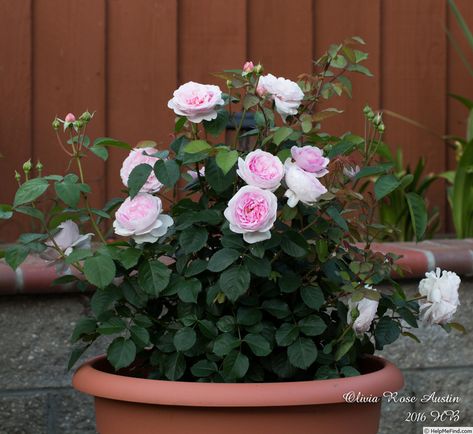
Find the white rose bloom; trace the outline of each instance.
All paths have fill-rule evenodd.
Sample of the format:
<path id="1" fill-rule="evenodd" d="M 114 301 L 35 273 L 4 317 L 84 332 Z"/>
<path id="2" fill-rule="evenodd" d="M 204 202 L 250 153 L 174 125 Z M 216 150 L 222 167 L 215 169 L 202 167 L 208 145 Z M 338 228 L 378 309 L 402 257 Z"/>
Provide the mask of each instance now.
<path id="1" fill-rule="evenodd" d="M 260 95 L 269 94 L 271 98 L 275 101 L 276 110 L 281 116 L 284 121 L 286 120 L 287 116 L 297 114 L 297 111 L 304 97 L 304 94 L 298 84 L 290 80 L 280 77 L 277 78 L 271 74 L 260 77 L 258 84 L 258 92 Z"/>
<path id="2" fill-rule="evenodd" d="M 289 207 L 295 207 L 299 201 L 305 204 L 310 205 L 314 204 L 321 195 L 325 194 L 327 190 L 321 183 L 314 174 L 306 171 L 302 169 L 288 158 L 285 163 L 285 182 L 288 188 L 285 195 L 288 199 L 287 203 Z"/>
<path id="3" fill-rule="evenodd" d="M 53 238 L 54 242 L 50 240 L 45 243 L 49 248 L 44 251 L 41 255 L 46 259 L 56 259 L 59 257 L 59 253 L 53 248 L 57 245 L 64 253 L 64 255 L 68 256 L 72 253 L 74 248 L 86 249 L 90 249 L 92 233 L 88 233 L 83 235 L 80 235 L 79 229 L 77 224 L 71 220 L 66 220 L 58 226 L 59 231 Z M 50 254 L 52 258 L 48 258 Z"/>
<path id="4" fill-rule="evenodd" d="M 423 321 L 429 324 L 444 324 L 449 322 L 452 318 L 457 309 L 458 305 L 460 304 L 458 292 L 461 281 L 459 277 L 456 273 L 448 271 L 442 271 L 437 267 L 435 272 L 433 271 L 426 273 L 426 277 L 419 282 L 419 293 L 427 298 L 419 301 L 421 317 Z"/>
<path id="5" fill-rule="evenodd" d="M 378 300 L 374 300 L 367 298 L 363 298 L 361 301 L 355 302 L 349 301 L 349 308 L 347 320 L 350 325 L 352 322 L 352 327 L 356 334 L 360 334 L 364 333 L 368 331 L 375 317 L 378 308 L 379 302 Z M 359 313 L 354 322 L 352 318 L 351 313 L 353 308 L 357 308 Z M 367 284 L 366 288 L 372 290 L 377 291 Z"/>

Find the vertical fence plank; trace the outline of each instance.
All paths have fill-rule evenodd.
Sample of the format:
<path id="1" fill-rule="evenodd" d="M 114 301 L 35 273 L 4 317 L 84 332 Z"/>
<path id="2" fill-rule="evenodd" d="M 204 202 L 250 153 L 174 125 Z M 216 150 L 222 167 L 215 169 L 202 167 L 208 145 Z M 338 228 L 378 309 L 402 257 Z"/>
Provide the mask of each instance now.
<path id="1" fill-rule="evenodd" d="M 20 169 L 22 165 L 31 155 L 31 0 L 20 0 L 13 2 L 9 0 L 0 0 L 0 94 L 2 98 L 0 105 L 0 169 L 2 184 L 0 191 L 0 203 L 12 203 L 17 184 L 14 178 L 14 169 Z M 24 221 L 0 221 L 0 242 L 11 241 L 26 227 Z"/>
<path id="2" fill-rule="evenodd" d="M 34 154 L 43 161 L 46 173 L 64 173 L 68 165 L 69 157 L 60 150 L 51 126 L 52 119 L 57 115 L 63 118 L 68 111 L 79 115 L 85 110 L 96 111 L 96 115 L 86 132 L 92 138 L 104 134 L 105 85 L 104 80 L 105 57 L 104 42 L 105 6 L 104 0 L 63 1 L 59 0 L 34 0 L 33 50 L 34 86 L 33 102 Z M 101 206 L 104 199 L 104 162 L 92 155 L 84 162 L 86 178 L 92 189 L 91 198 L 93 205 Z"/>
<path id="3" fill-rule="evenodd" d="M 225 90 L 225 85 L 222 80 L 212 76 L 211 73 L 220 71 L 224 69 L 240 68 L 246 59 L 246 0 L 201 0 L 197 2 L 193 0 L 179 0 L 179 68 L 178 75 L 180 84 L 191 80 L 203 83 L 215 83 Z"/>
<path id="4" fill-rule="evenodd" d="M 299 74 L 311 71 L 313 50 L 312 42 L 312 0 L 299 0 L 288 8 L 286 0 L 261 0 L 249 2 L 248 19 L 248 57 L 255 62 L 260 62 L 264 65 L 267 72 L 295 80 Z"/>
<path id="5" fill-rule="evenodd" d="M 463 63 L 458 53 L 456 52 L 452 42 L 448 41 L 447 72 L 448 81 L 447 86 L 448 93 L 459 95 L 467 98 L 473 101 L 473 76 L 469 73 L 467 68 Z M 447 134 L 464 138 L 466 134 L 468 111 L 461 103 L 450 97 L 447 100 L 448 119 L 447 130 Z M 473 48 L 468 43 L 465 37 L 457 23 L 451 10 L 447 10 L 448 19 L 447 22 L 448 29 L 463 53 L 471 68 L 473 68 Z M 456 0 L 456 4 L 471 31 L 473 32 L 473 3 L 469 0 Z M 447 169 L 454 170 L 457 164 L 454 150 L 450 147 L 446 155 L 447 161 Z M 448 231 L 454 232 L 453 222 L 450 214 L 447 214 Z"/>
<path id="6" fill-rule="evenodd" d="M 469 73 L 467 68 L 463 63 L 460 56 L 456 51 L 452 43 L 448 40 L 447 51 L 448 49 L 447 66 L 447 70 L 448 78 L 447 89 L 449 93 L 460 95 L 473 100 L 473 76 Z M 448 98 L 448 134 L 461 137 L 465 137 L 466 133 L 466 121 L 468 114 L 468 110 L 460 103 L 452 98 Z M 465 37 L 457 23 L 451 10 L 447 10 L 447 26 L 452 36 L 460 48 L 469 64 L 473 69 L 473 48 L 468 43 Z M 473 2 L 466 0 L 456 0 L 457 6 L 470 29 L 473 33 Z M 456 163 L 452 152 L 448 157 L 449 168 L 454 168 Z"/>
<path id="7" fill-rule="evenodd" d="M 170 142 L 169 134 L 172 130 L 174 117 L 172 111 L 167 108 L 167 102 L 172 96 L 177 84 L 177 0 L 135 0 L 132 5 L 128 0 L 116 0 L 108 4 L 108 84 L 107 88 L 108 134 L 134 145 L 141 140 L 152 140 L 157 141 L 161 149 L 166 149 Z M 112 153 L 107 168 L 108 196 L 116 196 L 123 187 L 118 174 L 125 154 L 119 150 Z"/>
<path id="8" fill-rule="evenodd" d="M 443 27 L 446 21 L 446 6 L 444 1 L 426 2 L 414 2 L 410 0 L 383 1 L 382 50 L 382 100 L 383 108 L 391 110 L 419 122 L 440 135 L 444 134 L 446 120 L 446 38 Z M 402 146 L 406 162 L 415 165 L 420 157 L 425 157 L 427 161 L 427 171 L 441 172 L 446 168 L 445 145 L 442 139 L 429 134 L 423 130 L 399 120 L 386 117 L 387 133 L 385 139 L 393 147 Z M 446 198 L 444 182 L 437 181 L 431 189 L 429 196 L 430 202 L 440 208 L 442 221 L 444 222 Z"/>
<path id="9" fill-rule="evenodd" d="M 353 98 L 342 97 L 332 99 L 329 105 L 345 110 L 343 114 L 327 120 L 324 124 L 324 130 L 328 129 L 330 133 L 340 134 L 349 130 L 362 136 L 364 125 L 363 108 L 367 103 L 375 109 L 379 108 L 380 96 L 380 66 L 379 62 L 380 50 L 380 16 L 381 2 L 377 0 L 352 0 L 348 2 L 341 0 L 315 0 L 314 21 L 315 53 L 314 59 L 325 53 L 330 44 L 336 44 L 351 36 L 360 36 L 365 40 L 366 46 L 361 50 L 369 52 L 369 57 L 366 64 L 375 77 L 367 77 L 356 74 L 350 74 L 353 84 Z"/>

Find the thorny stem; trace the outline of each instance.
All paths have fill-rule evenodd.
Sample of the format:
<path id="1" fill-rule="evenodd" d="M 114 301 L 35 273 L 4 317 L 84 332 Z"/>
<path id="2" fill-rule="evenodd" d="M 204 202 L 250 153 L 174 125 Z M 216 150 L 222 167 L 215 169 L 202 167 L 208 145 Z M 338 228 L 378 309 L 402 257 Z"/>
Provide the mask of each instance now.
<path id="1" fill-rule="evenodd" d="M 247 111 L 247 109 L 244 109 L 242 113 L 241 119 L 239 124 L 235 133 L 235 138 L 233 146 L 234 149 L 238 149 L 239 137 L 240 131 L 242 127 L 244 119 L 245 119 Z"/>
<path id="2" fill-rule="evenodd" d="M 62 141 L 57 130 L 56 131 L 56 136 L 59 144 L 63 151 L 68 155 L 72 157 L 73 155 L 72 153 L 67 150 L 62 142 Z"/>
<path id="3" fill-rule="evenodd" d="M 85 206 L 87 210 L 92 225 L 95 232 L 102 242 L 102 243 L 106 244 L 106 240 L 96 222 L 92 213 L 87 194 L 83 192 L 81 192 L 84 198 L 85 202 Z M 74 157 L 76 160 L 79 172 L 80 179 L 82 184 L 86 183 L 85 182 L 83 171 L 81 163 L 81 159 L 80 155 L 77 151 Z"/>

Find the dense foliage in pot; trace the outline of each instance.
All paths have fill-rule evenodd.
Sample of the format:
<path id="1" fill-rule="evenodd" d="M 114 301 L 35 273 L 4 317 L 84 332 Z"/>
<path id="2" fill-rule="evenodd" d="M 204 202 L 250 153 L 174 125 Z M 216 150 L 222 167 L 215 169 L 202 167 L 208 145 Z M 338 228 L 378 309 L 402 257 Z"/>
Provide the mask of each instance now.
<path id="1" fill-rule="evenodd" d="M 42 232 L 23 234 L 17 245 L 6 250 L 6 261 L 15 269 L 30 252 L 38 252 L 65 274 L 57 283 L 74 282 L 80 286 L 92 285 L 97 288 L 91 300 L 91 314 L 78 322 L 71 339 L 79 344 L 71 358 L 71 366 L 98 337 L 114 335 L 106 355 L 113 366 L 153 378 L 224 382 L 320 379 L 358 375 L 359 357 L 394 342 L 401 334 L 415 338 L 410 329 L 417 327 L 419 314 L 428 322 L 441 324 L 447 329 L 458 304 L 459 279 L 454 273 L 430 274 L 421 284 L 419 297 L 410 300 L 390 277 L 397 257 L 372 252 L 369 245 L 386 229 L 374 220 L 377 202 L 401 186 L 390 165 L 378 164 L 377 153 L 385 127 L 379 114 L 365 110 L 368 126 L 364 137 L 349 132 L 338 137 L 322 132 L 321 121 L 340 112 L 319 102 L 341 94 L 351 95 L 350 73 L 371 74 L 362 63 L 368 55 L 357 48 L 364 42 L 356 37 L 333 46 L 314 65 L 314 73 L 300 75 L 298 83 L 264 73 L 262 66 L 247 62 L 241 70 L 230 70 L 216 75 L 226 80 L 227 92 L 223 94 L 218 86 L 188 82 L 175 91 L 168 105 L 176 114 L 174 141 L 159 151 L 153 141 L 142 142 L 135 148 L 115 139 L 101 138 L 91 142 L 84 132 L 93 115 L 87 111 L 78 118 L 71 114 L 53 122 L 62 149 L 69 154 L 78 174 L 43 176 L 41 165 L 34 170 L 27 161 L 13 207 L 2 206 L 2 218 L 10 218 L 13 212 L 28 214 L 40 224 Z M 91 207 L 83 167 L 84 158 L 92 153 L 106 161 L 111 146 L 130 150 L 120 173 L 129 197 L 112 200 L 101 210 Z M 356 186 L 375 175 L 374 187 L 361 192 Z M 390 293 L 379 293 L 375 287 L 383 281 L 392 282 Z M 255 127 L 242 131 L 248 112 L 254 115 Z M 222 139 L 228 123 L 234 130 L 233 139 Z M 76 222 L 94 231 L 81 236 Z M 412 214 L 414 219 L 426 219 L 421 208 Z M 95 250 L 89 247 L 92 236 L 101 243 Z M 107 228 L 118 236 L 113 241 L 102 231 Z M 105 222 L 115 213 L 113 228 Z"/>

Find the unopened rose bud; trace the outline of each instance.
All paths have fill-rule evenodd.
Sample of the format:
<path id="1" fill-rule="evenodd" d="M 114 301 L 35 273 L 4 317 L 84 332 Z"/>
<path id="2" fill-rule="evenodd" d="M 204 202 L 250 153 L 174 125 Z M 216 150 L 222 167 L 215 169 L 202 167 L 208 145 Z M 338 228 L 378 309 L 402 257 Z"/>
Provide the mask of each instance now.
<path id="1" fill-rule="evenodd" d="M 372 111 L 371 107 L 367 105 L 366 105 L 363 110 L 364 114 L 366 115 Z"/>
<path id="2" fill-rule="evenodd" d="M 374 124 L 377 126 L 381 124 L 382 120 L 382 115 L 381 113 L 377 113 L 374 118 Z"/>
<path id="3" fill-rule="evenodd" d="M 385 127 L 384 123 L 382 123 L 378 125 L 377 128 L 379 132 L 383 133 L 385 131 Z"/>
<path id="4" fill-rule="evenodd" d="M 85 111 L 79 118 L 79 120 L 81 120 L 86 123 L 87 123 L 91 120 L 93 116 L 94 115 L 87 111 Z"/>
<path id="5" fill-rule="evenodd" d="M 44 166 L 43 165 L 40 161 L 39 159 L 36 164 L 35 168 L 37 171 L 39 175 L 40 177 Z"/>
<path id="6" fill-rule="evenodd" d="M 375 115 L 374 114 L 372 111 L 368 113 L 367 112 L 366 116 L 369 121 L 372 121 L 373 120 Z"/>
<path id="7" fill-rule="evenodd" d="M 76 120 L 75 116 L 73 115 L 75 114 L 69 113 L 65 116 L 65 122 L 70 123 L 75 122 Z"/>
<path id="8" fill-rule="evenodd" d="M 262 65 L 261 64 L 257 64 L 254 68 L 254 71 L 257 75 L 261 75 L 263 73 L 264 69 Z"/>
<path id="9" fill-rule="evenodd" d="M 32 164 L 30 159 L 24 163 L 22 167 L 25 174 L 26 175 L 30 172 L 32 168 Z"/>
<path id="10" fill-rule="evenodd" d="M 233 84 L 231 80 L 227 80 L 226 83 L 226 84 L 229 89 L 232 88 L 233 88 Z"/>
<path id="11" fill-rule="evenodd" d="M 84 121 L 83 121 L 79 119 L 80 120 L 75 121 L 74 123 L 74 127 L 76 130 L 80 129 L 85 125 Z"/>
<path id="12" fill-rule="evenodd" d="M 243 71 L 245 74 L 249 74 L 249 73 L 253 72 L 254 68 L 255 68 L 253 62 L 251 61 L 247 61 L 243 66 Z"/>
<path id="13" fill-rule="evenodd" d="M 15 176 L 14 174 L 15 179 L 19 184 L 21 180 L 21 176 L 20 174 L 16 169 L 15 171 Z"/>
<path id="14" fill-rule="evenodd" d="M 54 130 L 58 130 L 60 126 L 60 122 L 56 117 L 52 123 L 52 126 Z"/>

